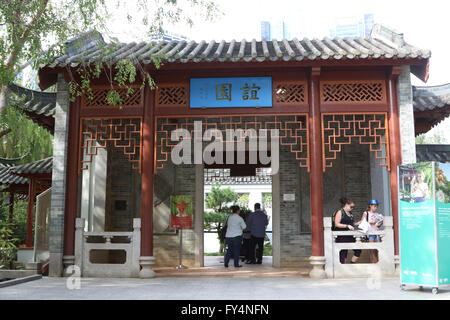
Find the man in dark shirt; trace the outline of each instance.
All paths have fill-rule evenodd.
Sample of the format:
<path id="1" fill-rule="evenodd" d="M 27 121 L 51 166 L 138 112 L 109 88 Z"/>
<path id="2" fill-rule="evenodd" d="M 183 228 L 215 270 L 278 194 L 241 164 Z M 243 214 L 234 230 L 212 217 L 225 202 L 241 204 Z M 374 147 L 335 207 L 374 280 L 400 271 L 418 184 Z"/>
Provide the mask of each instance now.
<path id="1" fill-rule="evenodd" d="M 263 246 L 265 235 L 265 231 L 268 224 L 268 218 L 266 214 L 262 211 L 260 203 L 256 203 L 254 207 L 255 211 L 248 217 L 247 223 L 247 230 L 249 230 L 251 235 L 251 245 L 250 260 L 246 263 L 253 264 L 261 264 L 263 255 Z M 257 244 L 259 249 L 258 254 L 255 260 L 255 250 Z"/>

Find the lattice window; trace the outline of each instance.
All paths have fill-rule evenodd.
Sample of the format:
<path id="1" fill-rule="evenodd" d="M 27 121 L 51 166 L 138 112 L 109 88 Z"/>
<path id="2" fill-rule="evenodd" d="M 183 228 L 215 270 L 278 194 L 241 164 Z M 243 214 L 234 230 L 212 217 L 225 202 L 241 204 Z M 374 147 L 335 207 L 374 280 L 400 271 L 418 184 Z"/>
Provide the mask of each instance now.
<path id="1" fill-rule="evenodd" d="M 107 103 L 107 96 L 111 89 L 107 88 L 95 89 L 95 87 L 92 91 L 92 95 L 83 95 L 83 99 L 82 106 L 87 108 L 106 107 L 113 107 Z M 143 107 L 143 97 L 142 90 L 138 87 L 130 87 L 133 91 L 130 93 L 127 88 L 117 88 L 115 89 L 119 94 L 122 101 L 121 106 L 125 107 L 136 106 Z"/>
<path id="2" fill-rule="evenodd" d="M 157 139 L 156 152 L 156 169 L 160 169 L 164 167 L 164 163 L 170 159 L 170 154 L 174 146 L 180 142 L 171 140 L 171 132 L 179 128 L 183 128 L 189 131 L 192 140 L 194 136 L 194 121 L 201 121 L 202 125 L 202 137 L 206 130 L 212 128 L 222 132 L 223 142 L 227 142 L 226 137 L 227 137 L 226 130 L 231 129 L 235 130 L 242 129 L 241 135 L 234 141 L 246 141 L 245 131 L 249 129 L 255 129 L 257 134 L 260 129 L 279 129 L 279 133 L 280 145 L 289 146 L 289 150 L 295 154 L 300 166 L 309 169 L 309 147 L 308 149 L 309 137 L 307 115 L 288 115 L 280 116 L 269 115 L 265 116 L 230 116 L 210 117 L 174 118 L 162 117 L 157 119 L 156 130 Z M 269 130 L 266 134 L 270 134 Z"/>
<path id="3" fill-rule="evenodd" d="M 142 118 L 103 118 L 101 119 L 86 119 L 82 120 L 81 137 L 81 146 L 79 171 L 87 169 L 100 148 L 104 149 L 110 146 L 120 149 L 132 164 L 132 168 L 141 171 L 142 135 Z"/>
<path id="4" fill-rule="evenodd" d="M 385 88 L 385 83 L 381 81 L 361 81 L 355 82 L 345 81 L 325 82 L 327 81 L 321 83 L 321 102 L 324 103 L 338 104 L 343 103 L 347 104 L 350 103 L 381 103 L 386 101 Z"/>
<path id="5" fill-rule="evenodd" d="M 275 98 L 277 103 L 288 104 L 305 104 L 307 101 L 307 94 L 306 83 L 291 82 L 293 83 L 280 83 L 275 85 Z"/>
<path id="6" fill-rule="evenodd" d="M 188 91 L 187 86 L 181 84 L 179 85 L 163 85 L 158 87 L 156 100 L 157 106 L 187 106 L 187 99 Z"/>
<path id="7" fill-rule="evenodd" d="M 390 168 L 390 163 L 388 129 L 388 119 L 386 113 L 378 113 L 368 114 L 363 113 L 359 114 L 322 114 L 323 164 L 323 172 L 328 167 L 332 167 L 332 161 L 336 159 L 337 154 L 342 151 L 342 145 L 350 144 L 355 140 L 361 144 L 366 144 L 370 146 L 370 151 L 375 153 L 375 157 L 379 162 L 379 166 L 385 166 L 389 172 Z"/>

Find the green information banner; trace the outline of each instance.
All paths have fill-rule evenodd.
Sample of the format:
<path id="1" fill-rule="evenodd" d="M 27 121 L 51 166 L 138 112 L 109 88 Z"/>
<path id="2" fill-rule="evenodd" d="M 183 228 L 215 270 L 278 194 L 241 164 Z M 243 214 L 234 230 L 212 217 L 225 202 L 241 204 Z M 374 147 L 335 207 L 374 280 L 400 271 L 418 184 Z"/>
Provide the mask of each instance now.
<path id="1" fill-rule="evenodd" d="M 401 284 L 427 285 L 435 287 L 450 283 L 450 164 L 444 164 L 432 162 L 420 163 L 400 166 L 398 171 L 399 183 L 399 213 Z"/>
<path id="2" fill-rule="evenodd" d="M 439 277 L 438 281 L 439 285 L 450 284 L 450 164 L 446 163 L 436 163 L 435 171 L 436 201 L 437 231 L 437 246 L 439 261 L 438 265 Z"/>

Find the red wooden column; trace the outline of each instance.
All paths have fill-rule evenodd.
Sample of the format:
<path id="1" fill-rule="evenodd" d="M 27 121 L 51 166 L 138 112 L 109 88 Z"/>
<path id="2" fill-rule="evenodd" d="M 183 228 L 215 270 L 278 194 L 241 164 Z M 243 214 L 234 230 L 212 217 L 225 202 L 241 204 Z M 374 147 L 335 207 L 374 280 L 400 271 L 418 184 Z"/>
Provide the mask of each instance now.
<path id="1" fill-rule="evenodd" d="M 28 198 L 27 217 L 27 224 L 26 243 L 26 247 L 29 248 L 33 247 L 33 238 L 32 234 L 33 224 L 33 216 L 35 197 L 36 183 L 34 178 L 30 178 L 28 194 Z"/>
<path id="2" fill-rule="evenodd" d="M 322 140 L 321 133 L 320 92 L 319 82 L 320 74 L 320 67 L 312 67 L 309 82 L 310 112 L 309 117 L 310 139 L 309 143 L 310 153 L 310 190 L 311 212 L 312 251 L 312 256 L 310 259 L 313 269 L 309 275 L 313 278 L 322 278 L 326 276 L 323 267 L 325 262 L 324 255 L 323 222 L 323 204 L 322 181 L 323 170 L 322 165 Z"/>
<path id="3" fill-rule="evenodd" d="M 401 71 L 401 66 L 396 66 L 391 69 L 387 79 L 389 111 L 389 131 L 390 139 L 389 143 L 390 155 L 390 183 L 391 203 L 391 207 L 393 219 L 394 231 L 394 245 L 395 255 L 399 255 L 399 244 L 398 221 L 399 217 L 398 204 L 398 183 L 397 166 L 402 163 L 401 146 L 398 103 L 396 89 L 396 81 Z"/>
<path id="4" fill-rule="evenodd" d="M 155 123 L 154 110 L 154 92 L 147 85 L 145 89 L 144 106 L 144 114 L 142 136 L 143 141 L 142 160 L 142 190 L 141 213 L 141 245 L 140 264 L 142 269 L 138 275 L 142 278 L 151 278 L 155 276 L 150 266 L 154 263 L 153 250 L 153 201 L 154 179 L 154 158 L 155 154 L 154 150 L 155 130 L 154 121 Z"/>
<path id="5" fill-rule="evenodd" d="M 68 146 L 67 159 L 66 194 L 65 205 L 64 228 L 64 239 L 63 262 L 65 264 L 65 268 L 70 265 L 74 264 L 74 257 L 75 221 L 78 211 L 78 166 L 79 149 L 80 119 L 79 113 L 80 103 L 80 98 L 77 98 L 75 102 L 70 103 L 69 120 Z"/>

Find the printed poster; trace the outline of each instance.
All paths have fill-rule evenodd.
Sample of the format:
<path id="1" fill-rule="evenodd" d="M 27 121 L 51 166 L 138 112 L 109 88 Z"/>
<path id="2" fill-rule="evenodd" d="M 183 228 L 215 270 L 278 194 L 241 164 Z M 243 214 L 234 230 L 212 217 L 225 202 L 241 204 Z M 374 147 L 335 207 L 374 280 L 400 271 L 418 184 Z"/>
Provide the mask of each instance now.
<path id="1" fill-rule="evenodd" d="M 192 229 L 193 218 L 192 197 L 190 196 L 180 196 L 175 195 L 170 197 L 171 210 L 171 214 L 170 225 L 172 228 L 181 229 Z"/>

